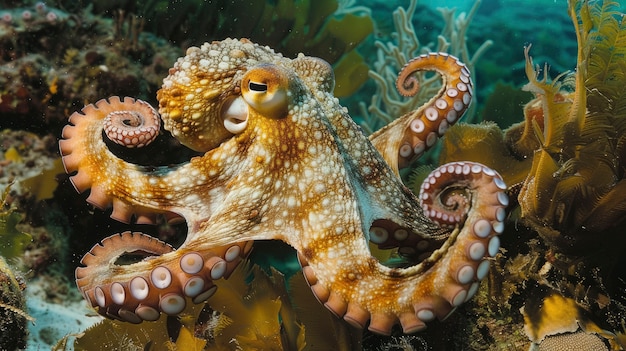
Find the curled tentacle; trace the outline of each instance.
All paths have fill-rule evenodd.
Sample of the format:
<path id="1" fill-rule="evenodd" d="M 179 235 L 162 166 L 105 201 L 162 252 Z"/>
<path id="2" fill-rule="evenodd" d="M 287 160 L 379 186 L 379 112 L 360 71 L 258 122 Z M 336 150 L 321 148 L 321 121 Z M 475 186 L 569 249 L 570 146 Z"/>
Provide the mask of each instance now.
<path id="1" fill-rule="evenodd" d="M 399 74 L 396 80 L 396 88 L 401 95 L 405 97 L 410 97 L 415 96 L 418 92 L 420 88 L 420 84 L 418 79 L 412 75 L 417 71 L 414 69 L 411 70 L 407 69 L 408 65 L 411 61 L 405 65 Z"/>
<path id="2" fill-rule="evenodd" d="M 123 163 L 110 154 L 102 138 L 103 131 L 108 138 L 116 143 L 130 147 L 140 147 L 149 144 L 157 136 L 160 126 L 160 122 L 157 112 L 150 105 L 145 102 L 131 98 L 121 98 L 114 96 L 107 100 L 103 99 L 93 104 L 87 105 L 79 112 L 73 113 L 69 118 L 69 124 L 63 128 L 62 138 L 59 142 L 59 147 L 65 169 L 69 173 L 77 172 L 71 176 L 70 180 L 78 192 L 82 192 L 92 189 L 87 201 L 96 207 L 104 208 L 116 203 L 112 217 L 123 222 L 128 222 L 133 213 L 139 214 L 143 221 L 151 222 L 150 212 L 143 209 L 135 208 L 114 198 L 103 189 L 100 183 L 119 181 L 112 172 Z M 109 171 L 108 182 L 104 178 L 103 170 Z"/>
<path id="3" fill-rule="evenodd" d="M 101 244 L 97 244 L 80 260 L 85 267 L 76 268 L 76 279 L 77 285 L 85 297 L 102 315 L 138 324 L 144 320 L 157 320 L 161 312 L 171 315 L 179 314 L 185 307 L 189 298 L 194 303 L 201 303 L 213 295 L 217 288 L 213 281 L 229 275 L 240 261 L 251 250 L 251 242 L 238 243 L 200 252 L 187 249 L 174 250 L 171 246 L 147 235 L 139 233 L 124 232 L 104 239 Z M 121 265 L 116 262 L 122 260 L 124 255 L 138 253 L 148 257 L 139 262 L 127 265 Z"/>
<path id="4" fill-rule="evenodd" d="M 135 100 L 131 98 L 126 98 L 129 100 L 121 100 L 117 97 L 111 97 L 108 102 L 114 110 L 107 114 L 104 121 L 104 130 L 105 134 L 108 138 L 116 143 L 129 148 L 140 147 L 146 146 L 156 139 L 159 133 L 161 120 L 157 111 L 149 104 L 141 100 Z M 102 106 L 105 102 L 102 100 L 95 105 Z"/>
<path id="5" fill-rule="evenodd" d="M 396 84 L 398 91 L 405 96 L 414 96 L 419 89 L 419 83 L 413 75 L 416 71 L 432 70 L 440 74 L 443 80 L 443 85 L 437 95 L 418 109 L 406 114 L 370 136 L 370 140 L 381 153 L 390 166 L 397 172 L 399 168 L 404 168 L 435 144 L 436 140 L 444 134 L 446 130 L 460 118 L 470 105 L 473 93 L 470 73 L 466 66 L 455 57 L 444 53 L 431 53 L 414 58 L 405 65 L 399 74 Z"/>
<path id="6" fill-rule="evenodd" d="M 443 319 L 455 308 L 472 297 L 477 291 L 480 281 L 487 276 L 490 263 L 489 258 L 495 256 L 500 248 L 498 235 L 502 232 L 508 201 L 505 184 L 496 172 L 480 164 L 468 162 L 445 164 L 433 171 L 425 181 L 420 196 L 428 214 L 444 225 L 450 225 L 458 218 L 460 222 L 454 223 L 457 227 L 439 247 L 430 247 L 435 241 L 426 239 L 414 242 L 422 251 L 422 259 L 417 265 L 406 268 L 388 268 L 379 263 L 368 252 L 360 251 L 357 246 L 348 252 L 340 249 L 331 250 L 322 258 L 300 256 L 303 271 L 314 293 L 332 312 L 358 327 L 365 327 L 369 321 L 369 330 L 383 334 L 389 334 L 393 325 L 400 322 L 406 334 L 425 328 L 427 322 L 436 318 Z M 459 206 L 471 210 L 460 216 L 451 215 L 450 220 L 442 221 L 444 210 L 433 203 L 452 203 L 439 197 L 448 195 L 445 190 L 451 187 L 462 187 L 470 195 L 464 198 L 469 206 Z M 403 228 L 396 228 L 391 236 L 382 235 L 380 239 L 381 244 L 411 240 L 413 233 L 404 234 Z M 341 267 L 351 261 L 352 267 L 350 271 L 339 269 L 334 274 L 335 280 L 330 280 L 326 275 L 329 267 Z M 378 222 L 380 227 L 392 228 L 384 223 Z"/>
<path id="7" fill-rule="evenodd" d="M 138 147 L 147 145 L 158 133 L 160 126 L 157 111 L 145 102 L 131 98 L 120 98 L 115 96 L 85 106 L 81 111 L 73 113 L 69 118 L 69 124 L 63 128 L 59 147 L 65 169 L 70 175 L 70 180 L 77 191 L 81 193 L 90 190 L 87 202 L 100 209 L 112 208 L 111 218 L 128 224 L 133 218 L 138 223 L 154 223 L 158 214 L 164 214 L 168 219 L 179 218 L 181 208 L 190 189 L 209 181 L 193 163 L 183 166 L 156 166 L 149 170 L 125 161 L 110 151 L 104 139 L 108 138 L 127 147 Z M 231 115 L 236 113 L 229 109 Z"/>

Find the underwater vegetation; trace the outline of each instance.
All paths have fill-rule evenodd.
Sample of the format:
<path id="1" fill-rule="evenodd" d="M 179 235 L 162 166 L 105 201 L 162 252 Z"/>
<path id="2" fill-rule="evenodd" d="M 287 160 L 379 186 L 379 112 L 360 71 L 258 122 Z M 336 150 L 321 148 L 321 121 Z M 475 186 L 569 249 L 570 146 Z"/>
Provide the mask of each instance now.
<path id="1" fill-rule="evenodd" d="M 245 5 L 230 1 L 193 1 L 177 2 L 158 0 L 146 0 L 142 1 L 91 1 L 95 13 L 108 13 L 115 16 L 137 16 L 143 23 L 144 29 L 176 43 L 187 43 L 186 46 L 225 37 L 245 37 L 263 45 L 267 45 L 291 58 L 301 52 L 306 52 L 314 56 L 322 58 L 331 63 L 335 62 L 343 55 L 354 48 L 371 33 L 373 24 L 368 13 L 344 8 L 339 12 L 340 2 L 333 0 L 312 1 L 304 0 L 261 1 L 257 0 L 247 1 Z M 246 10 L 242 11 L 244 5 Z"/>
<path id="2" fill-rule="evenodd" d="M 64 350 L 73 342 L 74 350 L 158 350 L 304 350 L 308 349 L 327 350 L 355 350 L 360 344 L 360 334 L 354 333 L 351 327 L 340 321 L 328 311 L 310 313 L 312 308 L 318 304 L 302 274 L 294 274 L 286 284 L 284 275 L 275 270 L 267 273 L 256 265 L 246 263 L 237 267 L 228 280 L 219 280 L 216 294 L 204 304 L 197 305 L 191 304 L 178 317 L 164 316 L 154 322 L 135 325 L 106 320 L 90 328 L 81 336 L 68 336 L 57 345 L 55 350 Z"/>
<path id="3" fill-rule="evenodd" d="M 25 300 L 22 291 L 24 288 L 24 283 L 17 280 L 11 269 L 7 264 L 4 258 L 0 255 L 0 349 L 5 350 L 12 350 L 23 349 L 26 345 L 26 340 L 28 333 L 26 323 L 33 320 L 25 313 Z"/>
<path id="4" fill-rule="evenodd" d="M 7 264 L 6 259 L 12 259 L 22 254 L 26 245 L 31 241 L 30 236 L 17 228 L 17 224 L 21 221 L 22 215 L 9 206 L 6 202 L 10 190 L 10 186 L 3 191 L 0 203 L 0 350 L 17 350 L 25 347 L 28 333 L 26 323 L 33 320 L 25 311 L 25 300 L 22 292 L 25 287 L 25 283 L 17 278 L 11 267 Z"/>
<path id="5" fill-rule="evenodd" d="M 11 259 L 20 256 L 23 252 L 26 246 L 31 240 L 30 235 L 27 234 L 18 229 L 17 224 L 22 220 L 23 215 L 16 211 L 16 209 L 7 204 L 6 200 L 9 195 L 10 189 L 10 184 L 3 192 L 0 204 L 0 257 Z"/>
<path id="6" fill-rule="evenodd" d="M 524 120 L 502 132 L 495 124 L 463 125 L 452 128 L 445 141 L 440 163 L 463 158 L 485 163 L 499 171 L 517 198 L 518 208 L 512 214 L 525 240 L 529 243 L 528 236 L 537 235 L 539 240 L 530 254 L 514 250 L 506 253 L 510 260 L 502 273 L 524 267 L 521 274 L 537 282 L 534 291 L 546 286 L 577 303 L 575 307 L 559 306 L 567 311 L 578 307 L 592 316 L 591 320 L 612 333 L 604 334 L 615 350 L 624 348 L 621 335 L 625 311 L 624 278 L 620 268 L 623 263 L 626 201 L 625 180 L 626 103 L 623 86 L 626 82 L 626 22 L 617 2 L 607 1 L 570 1 L 568 6 L 578 40 L 576 72 L 564 72 L 551 80 L 547 67 L 534 66 L 530 45 L 525 50 L 527 83 L 523 88 L 535 97 L 524 106 Z M 520 285 L 515 286 L 516 277 L 507 277 L 505 291 L 491 293 L 504 294 L 504 302 L 520 293 Z M 536 343 L 543 346 L 542 338 L 530 338 Z M 556 328 L 552 335 L 566 332 Z M 511 229 L 507 235 L 517 235 Z M 528 280 L 517 278 L 519 283 Z M 577 327 L 567 332 L 576 332 Z"/>
<path id="7" fill-rule="evenodd" d="M 108 13 L 119 21 L 127 20 L 140 23 L 142 29 L 185 47 L 221 38 L 247 38 L 256 43 L 268 46 L 288 57 L 293 57 L 302 52 L 308 55 L 322 58 L 333 65 L 337 79 L 335 93 L 337 97 L 347 96 L 353 93 L 366 81 L 368 68 L 363 58 L 355 49 L 374 29 L 374 24 L 369 12 L 347 6 L 336 0 L 287 0 L 275 1 L 257 0 L 247 1 L 244 6 L 240 2 L 223 0 L 213 1 L 187 1 L 177 2 L 158 0 L 147 1 L 92 1 L 96 13 Z M 240 10 L 245 6 L 245 11 Z"/>
<path id="8" fill-rule="evenodd" d="M 458 136 L 446 139 L 446 149 L 441 159 L 445 161 L 466 157 L 484 160 L 487 164 L 508 163 L 500 166 L 507 181 L 520 187 L 518 198 L 521 210 L 521 218 L 548 241 L 566 247 L 584 240 L 588 232 L 609 233 L 619 225 L 625 210 L 622 189 L 626 184 L 623 180 L 624 135 L 626 107 L 620 87 L 624 80 L 624 63 L 621 59 L 626 51 L 624 25 L 619 12 L 611 11 L 613 4 L 592 2 L 592 6 L 586 3 L 576 10 L 570 5 L 572 14 L 581 13 L 577 30 L 580 36 L 579 63 L 575 74 L 566 72 L 551 81 L 545 68 L 542 78 L 530 55 L 530 46 L 526 50 L 526 72 L 530 82 L 523 88 L 536 96 L 524 108 L 525 121 L 510 127 L 498 141 L 496 137 L 484 139 L 485 149 L 467 147 L 475 144 L 463 129 L 494 129 L 491 125 L 461 126 L 456 132 Z M 493 155 L 472 156 L 491 148 L 509 157 L 493 156 L 494 161 L 487 161 Z M 560 232 L 565 232 L 572 242 L 560 242 L 565 239 Z M 504 149 L 494 147 L 501 142 L 508 147 Z M 507 166 L 517 170 L 507 175 Z M 477 139 L 486 138 L 479 131 Z M 461 142 L 468 146 L 459 147 L 456 142 Z"/>

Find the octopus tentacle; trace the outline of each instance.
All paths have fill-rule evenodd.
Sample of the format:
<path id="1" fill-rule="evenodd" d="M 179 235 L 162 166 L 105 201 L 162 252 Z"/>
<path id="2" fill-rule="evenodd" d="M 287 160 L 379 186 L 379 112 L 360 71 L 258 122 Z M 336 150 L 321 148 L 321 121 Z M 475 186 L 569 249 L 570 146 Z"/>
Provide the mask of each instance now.
<path id="1" fill-rule="evenodd" d="M 293 61 L 247 40 L 228 39 L 188 49 L 186 56 L 177 61 L 157 94 L 163 125 L 181 144 L 204 154 L 179 165 L 143 167 L 121 159 L 108 149 L 102 135 L 133 144 L 133 138 L 119 138 L 119 131 L 133 123 L 122 116 L 137 100 L 112 98 L 88 106 L 71 116 L 59 143 L 64 164 L 77 191 L 91 190 L 88 201 L 99 207 L 113 206 L 112 217 L 122 221 L 150 221 L 154 213 L 175 213 L 187 221 L 188 237 L 178 250 L 141 234 L 122 233 L 104 240 L 86 255 L 76 272 L 78 288 L 101 314 L 135 323 L 181 312 L 189 301 L 201 302 L 215 291 L 214 280 L 226 276 L 250 250 L 252 240 L 283 240 L 296 249 L 312 291 L 327 308 L 354 325 L 387 335 L 397 322 L 408 332 L 420 331 L 432 318 L 444 318 L 457 306 L 472 296 L 489 270 L 489 258 L 497 254 L 508 200 L 499 174 L 477 163 L 454 163 L 440 167 L 427 178 L 419 198 L 408 190 L 397 175 L 399 167 L 404 167 L 431 145 L 465 110 L 471 101 L 472 85 L 467 68 L 455 58 L 443 53 L 424 55 L 409 62 L 399 75 L 398 88 L 401 94 L 412 94 L 419 86 L 411 75 L 417 70 L 434 70 L 443 76 L 443 86 L 439 93 L 422 107 L 408 114 L 371 136 L 371 144 L 331 92 L 334 82 L 331 67 L 322 61 L 301 55 Z M 368 242 L 397 249 L 412 266 L 386 267 L 370 254 Z M 151 256 L 124 266 L 129 251 Z"/>
<path id="2" fill-rule="evenodd" d="M 200 303 L 212 296 L 217 288 L 213 281 L 224 277 L 228 277 L 237 265 L 251 251 L 251 242 L 245 242 L 199 251 L 184 249 L 174 250 L 171 246 L 147 235 L 140 233 L 123 232 L 104 239 L 100 245 L 95 245 L 83 258 L 80 263 L 86 266 L 76 268 L 76 283 L 87 300 L 103 315 L 133 323 L 139 323 L 145 320 L 157 320 L 161 312 L 175 316 L 184 309 L 189 298 L 193 303 Z M 142 261 L 127 265 L 119 265 L 115 262 L 126 253 L 138 253 L 149 256 Z"/>
<path id="3" fill-rule="evenodd" d="M 419 157 L 437 141 L 451 125 L 457 122 L 469 106 L 472 100 L 473 90 L 469 71 L 466 65 L 461 62 L 455 57 L 445 53 L 432 53 L 422 55 L 411 60 L 403 67 L 397 78 L 396 87 L 403 96 L 414 96 L 419 89 L 419 83 L 416 78 L 412 76 L 416 71 L 430 70 L 435 71 L 442 76 L 443 84 L 437 95 L 418 109 L 408 113 L 371 135 L 370 140 L 394 171 L 407 166 L 414 160 Z"/>
<path id="4" fill-rule="evenodd" d="M 470 194 L 464 192 L 459 190 L 459 185 L 466 185 L 465 182 L 459 182 L 458 176 L 460 171 L 463 174 L 470 172 L 473 173 L 483 172 L 493 176 L 496 172 L 479 164 L 471 162 L 459 162 L 441 166 L 423 181 L 420 191 L 421 194 L 420 201 L 426 215 L 432 220 L 442 226 L 451 228 L 463 221 L 465 215 L 469 212 L 471 204 Z M 498 192 L 499 202 L 506 206 L 509 202 L 505 192 Z M 506 186 L 499 176 L 493 178 L 493 182 L 501 189 L 506 190 Z M 505 209 L 500 207 L 496 216 L 500 222 L 504 221 Z"/>
<path id="5" fill-rule="evenodd" d="M 149 104 L 141 100 L 135 100 L 131 99 L 132 102 L 125 104 L 130 108 L 122 110 L 115 110 L 108 113 L 104 121 L 104 130 L 105 134 L 108 138 L 116 143 L 129 148 L 140 147 L 146 146 L 156 139 L 160 129 L 160 118 L 157 111 Z M 123 103 L 118 97 L 111 97 L 109 103 L 113 106 Z"/>
<path id="6" fill-rule="evenodd" d="M 388 335 L 393 325 L 400 322 L 405 333 L 411 333 L 425 328 L 427 322 L 436 318 L 443 319 L 456 307 L 469 299 L 476 293 L 479 283 L 488 274 L 490 258 L 497 254 L 499 247 L 498 235 L 502 232 L 508 201 L 505 184 L 496 172 L 480 164 L 468 162 L 456 162 L 439 167 L 425 180 L 420 197 L 435 220 L 440 220 L 445 209 L 430 203 L 451 203 L 456 198 L 442 199 L 448 196 L 445 190 L 451 187 L 461 187 L 469 192 L 468 200 L 472 210 L 461 217 L 451 216 L 460 221 L 455 229 L 440 247 L 434 250 L 417 265 L 406 268 L 388 268 L 374 260 L 362 245 L 346 252 L 331 247 L 323 257 L 299 255 L 303 271 L 314 293 L 321 302 L 334 313 L 357 327 L 365 327 L 369 319 L 370 331 Z M 327 277 L 330 267 L 345 267 L 345 261 L 351 262 L 351 269 L 338 268 Z"/>
<path id="7" fill-rule="evenodd" d="M 111 217 L 121 222 L 128 223 L 134 217 L 138 223 L 154 223 L 156 214 L 164 214 L 172 219 L 190 212 L 194 215 L 209 216 L 210 212 L 204 205 L 210 203 L 211 195 L 206 193 L 195 193 L 194 189 L 204 187 L 216 187 L 215 178 L 227 164 L 239 162 L 237 157 L 226 158 L 208 153 L 207 159 L 201 162 L 197 160 L 181 165 L 153 167 L 149 170 L 120 159 L 109 150 L 103 138 L 103 134 L 114 141 L 124 144 L 128 141 L 128 147 L 138 147 L 147 145 L 151 141 L 148 136 L 156 137 L 160 123 L 156 111 L 145 102 L 129 98 L 121 98 L 114 96 L 86 106 L 79 112 L 75 112 L 70 116 L 68 125 L 64 127 L 59 145 L 65 170 L 71 174 L 70 180 L 78 192 L 90 191 L 87 201 L 94 206 L 103 209 L 113 207 Z M 229 122 L 233 129 L 245 128 L 247 113 L 241 102 L 236 102 L 237 107 L 227 108 L 222 113 L 227 124 L 226 119 L 239 122 Z M 126 124 L 134 124 L 138 121 L 123 122 L 128 114 L 143 120 L 143 127 L 134 128 L 135 133 L 125 132 Z M 192 207 L 187 202 L 188 196 L 193 193 L 199 198 L 198 203 L 202 206 Z M 213 177 L 206 174 L 206 168 L 212 169 Z M 132 179 L 131 184 L 126 181 Z"/>
<path id="8" fill-rule="evenodd" d="M 130 205 L 114 198 L 110 194 L 111 190 L 101 183 L 112 183 L 120 180 L 115 178 L 115 174 L 109 174 L 108 178 L 102 170 L 112 171 L 127 168 L 134 168 L 129 166 L 109 152 L 102 138 L 103 132 L 111 140 L 119 144 L 129 147 L 139 147 L 147 145 L 155 139 L 161 126 L 157 111 L 145 102 L 131 98 L 121 98 L 114 96 L 107 100 L 103 99 L 93 104 L 87 105 L 79 112 L 73 113 L 68 120 L 70 124 L 64 127 L 59 145 L 61 155 L 66 172 L 75 174 L 71 176 L 70 180 L 78 192 L 83 192 L 92 189 L 87 201 L 96 207 L 105 208 L 114 203 L 116 204 L 112 217 L 124 222 L 128 222 L 133 211 L 147 216 L 145 209 L 137 208 L 132 209 Z"/>

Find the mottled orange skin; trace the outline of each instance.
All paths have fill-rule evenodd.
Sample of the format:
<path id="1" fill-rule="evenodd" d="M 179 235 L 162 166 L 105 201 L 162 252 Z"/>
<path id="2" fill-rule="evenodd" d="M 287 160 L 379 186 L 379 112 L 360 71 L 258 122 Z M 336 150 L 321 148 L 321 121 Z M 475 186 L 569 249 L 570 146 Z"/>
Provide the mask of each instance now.
<path id="1" fill-rule="evenodd" d="M 127 233 L 110 237 L 84 257 L 85 267 L 77 268 L 77 282 L 84 295 L 105 315 L 133 322 L 154 319 L 161 312 L 176 314 L 183 308 L 187 297 L 200 303 L 214 292 L 213 280 L 228 276 L 241 257 L 246 257 L 252 240 L 283 240 L 298 251 L 304 273 L 318 299 L 337 315 L 358 326 L 381 333 L 388 334 L 394 324 L 401 323 L 406 333 L 422 329 L 427 321 L 445 315 L 474 294 L 489 265 L 487 258 L 496 254 L 506 206 L 505 186 L 497 173 L 476 163 L 455 163 L 440 168 L 427 179 L 420 200 L 409 191 L 383 157 L 332 95 L 334 80 L 331 67 L 322 60 L 301 55 L 291 60 L 246 40 L 224 40 L 189 49 L 186 56 L 178 60 L 157 95 L 164 126 L 183 144 L 204 154 L 177 166 L 145 169 L 120 159 L 107 150 L 102 139 L 102 120 L 108 111 L 123 108 L 101 101 L 72 116 L 60 142 L 64 163 L 79 191 L 91 188 L 90 202 L 102 208 L 112 204 L 115 218 L 124 219 L 153 212 L 173 213 L 184 218 L 189 228 L 186 242 L 176 251 L 143 235 Z M 369 239 L 382 247 L 394 247 L 417 264 L 407 268 L 392 268 L 382 265 L 368 250 Z M 111 263 L 124 251 L 137 249 L 153 252 L 157 257 L 123 267 Z M 451 73 L 460 70 L 458 61 L 450 57 Z M 451 187 L 462 189 L 450 195 L 439 190 Z M 450 210 L 457 202 L 466 211 L 460 213 Z M 431 64 L 445 64 L 446 60 L 428 59 Z M 423 118 L 409 114 L 402 119 Z"/>

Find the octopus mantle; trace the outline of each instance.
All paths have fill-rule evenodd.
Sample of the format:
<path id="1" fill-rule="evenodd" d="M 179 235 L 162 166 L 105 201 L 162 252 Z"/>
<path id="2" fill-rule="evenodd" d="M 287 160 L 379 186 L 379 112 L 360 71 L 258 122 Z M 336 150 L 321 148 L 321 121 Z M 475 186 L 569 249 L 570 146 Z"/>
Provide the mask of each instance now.
<path id="1" fill-rule="evenodd" d="M 443 54 L 424 55 L 409 62 L 399 75 L 398 90 L 410 96 L 417 88 L 417 81 L 410 75 L 417 70 L 433 70 L 441 74 L 444 83 L 439 94 L 421 108 L 403 116 L 367 139 L 333 95 L 334 78 L 331 67 L 325 61 L 301 55 L 292 60 L 245 40 L 226 40 L 192 48 L 175 63 L 158 94 L 159 113 L 147 103 L 130 98 L 112 97 L 87 106 L 70 117 L 59 144 L 65 166 L 77 191 L 91 190 L 87 201 L 100 208 L 113 207 L 112 217 L 121 221 L 151 222 L 156 214 L 185 219 L 189 230 L 185 242 L 177 249 L 147 235 L 127 232 L 110 236 L 86 254 L 76 272 L 77 284 L 87 300 L 103 315 L 135 323 L 159 318 L 160 313 L 179 314 L 189 302 L 202 303 L 215 292 L 214 280 L 226 277 L 250 250 L 254 240 L 282 240 L 295 248 L 312 291 L 327 308 L 353 325 L 387 335 L 396 322 L 408 333 L 425 328 L 425 322 L 445 316 L 473 295 L 489 269 L 489 257 L 497 254 L 507 204 L 506 187 L 497 173 L 477 163 L 454 163 L 440 166 L 425 180 L 418 198 L 401 183 L 397 170 L 420 155 L 461 116 L 471 101 L 472 88 L 468 69 L 454 57 Z M 123 160 L 110 151 L 106 139 L 128 147 L 145 147 L 160 134 L 161 122 L 174 138 L 202 155 L 177 165 L 146 167 Z M 409 264 L 400 268 L 386 267 L 370 254 L 369 242 L 397 251 Z M 121 255 L 135 251 L 147 252 L 151 257 L 126 266 L 114 263 Z"/>

